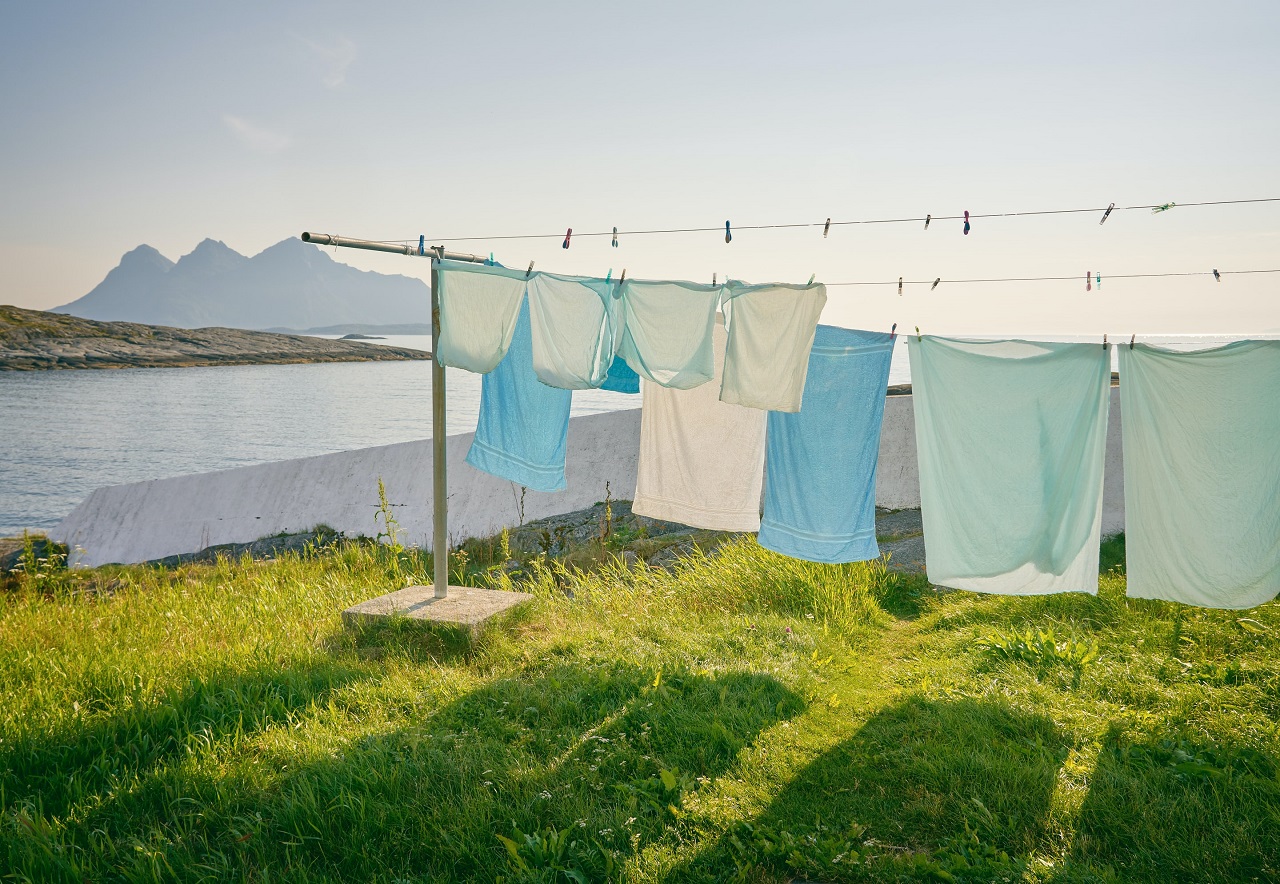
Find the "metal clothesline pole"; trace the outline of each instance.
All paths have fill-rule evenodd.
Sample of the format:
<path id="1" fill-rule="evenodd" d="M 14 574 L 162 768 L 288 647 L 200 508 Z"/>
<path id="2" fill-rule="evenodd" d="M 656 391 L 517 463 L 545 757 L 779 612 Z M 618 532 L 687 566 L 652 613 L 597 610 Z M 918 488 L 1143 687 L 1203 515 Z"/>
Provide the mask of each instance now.
<path id="1" fill-rule="evenodd" d="M 301 236 L 303 241 L 319 245 L 352 248 L 431 258 L 430 297 L 432 340 L 431 362 L 432 392 L 433 510 L 433 588 L 435 598 L 442 599 L 448 596 L 448 559 L 446 417 L 446 394 L 445 367 L 438 359 L 438 344 L 441 330 L 438 291 L 438 266 L 441 259 L 482 264 L 487 260 L 481 256 L 444 250 L 443 246 L 431 247 L 383 243 L 324 234 L 304 232 Z"/>

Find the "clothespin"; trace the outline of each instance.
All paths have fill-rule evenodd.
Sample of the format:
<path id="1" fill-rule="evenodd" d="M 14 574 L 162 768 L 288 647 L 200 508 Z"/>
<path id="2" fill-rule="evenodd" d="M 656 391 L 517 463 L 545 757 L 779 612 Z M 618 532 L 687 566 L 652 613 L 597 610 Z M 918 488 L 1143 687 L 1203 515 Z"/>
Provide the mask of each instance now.
<path id="1" fill-rule="evenodd" d="M 730 226 L 730 222 L 727 220 L 725 223 L 725 242 L 728 243 L 732 241 L 732 236 Z"/>
<path id="2" fill-rule="evenodd" d="M 607 286 L 611 282 L 612 268 L 610 268 L 607 273 L 605 281 Z"/>
<path id="3" fill-rule="evenodd" d="M 964 214 L 964 222 L 963 231 L 965 235 L 969 235 L 971 227 L 969 217 L 969 211 L 965 209 Z"/>
<path id="4" fill-rule="evenodd" d="M 1091 281 L 1092 275 L 1092 271 L 1086 271 L 1086 291 L 1091 291 L 1092 289 Z"/>
<path id="5" fill-rule="evenodd" d="M 896 339 L 896 330 L 897 324 L 893 323 L 891 327 L 891 331 L 890 333 L 891 339 Z"/>
<path id="6" fill-rule="evenodd" d="M 831 224 L 831 218 L 827 218 L 824 227 L 823 237 L 826 238 L 828 237 Z"/>
<path id="7" fill-rule="evenodd" d="M 567 228 L 566 235 L 562 245 L 562 249 L 567 249 L 570 247 L 570 243 L 572 231 L 572 228 Z"/>
<path id="8" fill-rule="evenodd" d="M 931 221 L 931 214 L 927 214 L 925 221 L 924 228 L 927 232 Z"/>
<path id="9" fill-rule="evenodd" d="M 1129 349 L 1132 350 L 1134 346 L 1134 344 L 1136 337 L 1136 333 L 1131 336 L 1131 340 L 1129 345 Z"/>
<path id="10" fill-rule="evenodd" d="M 626 273 L 626 269 L 624 268 L 620 277 L 618 285 L 619 285 L 619 291 L 625 282 Z"/>
<path id="11" fill-rule="evenodd" d="M 900 277 L 898 283 L 898 292 L 899 296 L 903 296 L 903 277 Z"/>
<path id="12" fill-rule="evenodd" d="M 923 340 L 918 326 L 915 326 L 915 330 L 917 334 L 917 338 L 918 342 Z"/>
<path id="13" fill-rule="evenodd" d="M 811 276 L 808 281 L 807 285 L 813 285 L 814 282 L 816 277 L 816 274 L 811 274 Z"/>
<path id="14" fill-rule="evenodd" d="M 1101 277 L 1100 272 L 1095 275 L 1095 282 L 1096 286 L 1100 291 L 1101 287 Z"/>
<path id="15" fill-rule="evenodd" d="M 713 271 L 713 276 L 712 285 L 714 288 L 717 284 L 717 274 Z"/>
<path id="16" fill-rule="evenodd" d="M 1153 214 L 1165 212 L 1176 206 L 1176 203 L 1172 202 L 1166 204 L 1160 205 L 1152 208 L 1152 212 Z"/>
<path id="17" fill-rule="evenodd" d="M 439 261 L 443 261 L 445 256 L 445 250 L 443 245 L 435 246 L 435 250 L 437 253 L 437 258 Z"/>
<path id="18" fill-rule="evenodd" d="M 1218 270 L 1213 268 L 1213 273 L 1216 282 L 1221 282 L 1221 276 Z"/>
<path id="19" fill-rule="evenodd" d="M 493 252 L 491 252 L 488 261 L 488 266 L 495 266 L 496 264 L 495 258 Z"/>
<path id="20" fill-rule="evenodd" d="M 618 247 L 618 229 L 615 225 L 613 228 L 612 243 L 612 247 Z"/>
<path id="21" fill-rule="evenodd" d="M 930 292 L 937 288 L 940 283 L 940 277 L 936 278 L 931 287 Z"/>
<path id="22" fill-rule="evenodd" d="M 1111 202 L 1107 209 L 1105 211 L 1099 223 L 1100 225 L 1104 224 L 1110 214 L 1115 207 L 1115 203 Z"/>
<path id="23" fill-rule="evenodd" d="M 1107 335 L 1108 334 L 1104 333 L 1104 337 L 1102 346 L 1105 351 L 1108 347 L 1108 340 Z"/>
<path id="24" fill-rule="evenodd" d="M 425 235 L 420 235 L 419 241 L 418 252 L 419 256 L 425 256 Z"/>
<path id="25" fill-rule="evenodd" d="M 535 262 L 531 260 L 528 267 L 526 274 L 526 279 L 530 278 Z"/>

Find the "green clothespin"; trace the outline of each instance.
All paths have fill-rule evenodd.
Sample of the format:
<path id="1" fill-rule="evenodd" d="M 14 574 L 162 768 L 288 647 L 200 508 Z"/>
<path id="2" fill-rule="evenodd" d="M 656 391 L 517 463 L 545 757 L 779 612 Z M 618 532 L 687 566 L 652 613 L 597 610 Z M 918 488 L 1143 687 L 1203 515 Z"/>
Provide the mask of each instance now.
<path id="1" fill-rule="evenodd" d="M 1177 203 L 1171 202 L 1169 203 L 1157 206 L 1152 209 L 1153 214 L 1165 212 L 1176 206 Z"/>

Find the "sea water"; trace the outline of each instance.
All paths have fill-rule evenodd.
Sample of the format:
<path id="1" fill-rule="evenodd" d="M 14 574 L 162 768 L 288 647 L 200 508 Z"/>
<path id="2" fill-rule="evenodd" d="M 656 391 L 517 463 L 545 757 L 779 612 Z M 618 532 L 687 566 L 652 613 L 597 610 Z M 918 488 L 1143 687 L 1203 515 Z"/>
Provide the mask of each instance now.
<path id="1" fill-rule="evenodd" d="M 426 361 L 147 369 L 0 372 L 0 536 L 52 527 L 97 487 L 229 468 L 427 438 L 430 434 L 431 396 L 430 365 Z M 473 432 L 478 418 L 481 376 L 449 369 L 446 425 L 448 434 Z M 573 416 L 640 407 L 640 396 L 594 391 L 575 391 Z M 890 373 L 890 385 L 910 382 L 908 356 L 900 335 Z M 376 343 L 429 350 L 429 336 L 393 336 Z M 1212 346 L 1228 339 L 1220 338 L 1143 340 L 1181 346 Z"/>

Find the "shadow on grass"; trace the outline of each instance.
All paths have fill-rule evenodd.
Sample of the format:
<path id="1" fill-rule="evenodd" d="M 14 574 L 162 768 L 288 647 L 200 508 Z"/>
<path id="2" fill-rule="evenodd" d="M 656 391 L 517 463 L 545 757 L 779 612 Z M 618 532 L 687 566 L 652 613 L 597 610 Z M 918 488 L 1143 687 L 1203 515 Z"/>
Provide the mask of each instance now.
<path id="1" fill-rule="evenodd" d="M 50 732 L 32 734 L 0 746 L 0 790 L 6 806 L 31 805 L 41 816 L 64 816 L 73 804 L 93 803 L 101 796 L 130 788 L 170 761 L 183 756 L 196 744 L 217 742 L 237 734 L 253 733 L 285 722 L 312 703 L 322 703 L 334 690 L 369 677 L 366 673 L 329 660 L 319 666 L 265 666 L 246 672 L 195 676 L 155 697 L 143 697 L 140 684 L 133 698 L 125 688 L 109 699 L 86 700 L 82 718 Z M 93 706 L 106 706 L 115 711 L 108 715 L 95 715 Z"/>
<path id="2" fill-rule="evenodd" d="M 1254 749 L 1214 745 L 1177 737 L 1151 738 L 1138 742 L 1127 741 L 1112 731 L 1104 739 L 1089 791 L 1082 807 L 1074 843 L 1061 880 L 1077 880 L 1071 866 L 1105 869 L 1124 881 L 1280 881 L 1280 760 Z"/>
<path id="3" fill-rule="evenodd" d="M 982 700 L 935 701 L 912 697 L 875 715 L 851 738 L 802 769 L 759 817 L 732 830 L 663 880 L 674 882 L 767 879 L 772 874 L 827 881 L 853 879 L 1000 880 L 1004 874 L 1018 876 L 1027 856 L 1043 838 L 1058 769 L 1068 754 L 1067 738 L 1048 717 L 1018 712 L 999 702 Z"/>
<path id="4" fill-rule="evenodd" d="M 466 693 L 437 711 L 413 715 L 411 725 L 353 740 L 282 736 L 263 742 L 252 759 L 236 758 L 230 771 L 207 765 L 155 769 L 132 789 L 98 796 L 99 801 L 42 850 L 65 861 L 37 859 L 36 844 L 10 853 L 26 868 L 58 870 L 96 880 L 104 875 L 131 878 L 158 866 L 167 878 L 276 876 L 284 871 L 300 880 L 550 880 L 575 872 L 584 880 L 602 880 L 616 873 L 619 861 L 665 833 L 678 819 L 684 796 L 733 767 L 739 752 L 770 726 L 803 710 L 803 702 L 772 676 L 742 673 L 722 675 L 650 669 L 619 661 L 581 661 L 566 654 Z"/>

